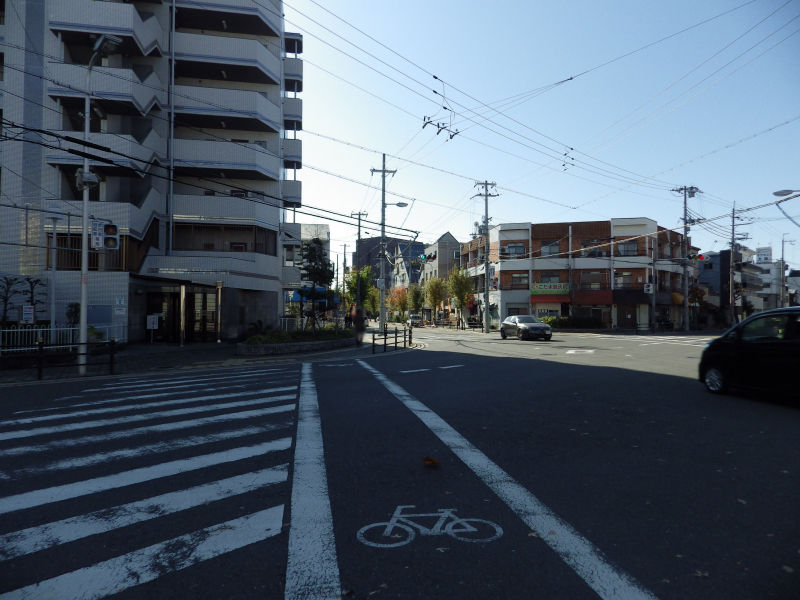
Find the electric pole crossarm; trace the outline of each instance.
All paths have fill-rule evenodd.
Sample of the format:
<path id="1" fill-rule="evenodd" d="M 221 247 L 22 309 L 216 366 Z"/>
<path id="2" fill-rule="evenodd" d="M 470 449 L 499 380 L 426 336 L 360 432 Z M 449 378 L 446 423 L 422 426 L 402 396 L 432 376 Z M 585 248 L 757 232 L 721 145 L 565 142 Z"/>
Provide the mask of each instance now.
<path id="1" fill-rule="evenodd" d="M 489 194 L 489 187 L 496 188 L 496 183 L 485 181 L 475 183 L 475 187 L 482 186 L 484 191 L 479 195 L 484 197 L 484 206 L 485 210 L 483 227 L 484 241 L 484 300 L 483 329 L 484 333 L 489 333 L 490 324 L 489 313 L 489 231 L 488 200 L 491 197 L 497 197 L 498 194 Z"/>

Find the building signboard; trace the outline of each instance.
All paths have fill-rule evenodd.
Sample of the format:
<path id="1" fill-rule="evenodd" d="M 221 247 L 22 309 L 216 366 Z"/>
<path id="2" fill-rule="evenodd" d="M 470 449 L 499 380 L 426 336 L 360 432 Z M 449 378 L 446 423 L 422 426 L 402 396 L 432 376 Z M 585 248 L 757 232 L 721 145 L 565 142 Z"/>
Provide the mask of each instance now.
<path id="1" fill-rule="evenodd" d="M 531 294 L 534 295 L 544 294 L 548 295 L 559 294 L 569 294 L 569 282 L 559 282 L 557 283 L 531 283 Z"/>

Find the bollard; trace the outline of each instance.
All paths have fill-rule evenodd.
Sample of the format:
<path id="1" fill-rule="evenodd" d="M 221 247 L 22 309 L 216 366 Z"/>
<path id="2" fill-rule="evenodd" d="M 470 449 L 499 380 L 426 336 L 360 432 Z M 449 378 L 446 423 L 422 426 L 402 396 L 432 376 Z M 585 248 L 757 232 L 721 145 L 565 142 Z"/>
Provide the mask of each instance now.
<path id="1" fill-rule="evenodd" d="M 109 371 L 112 376 L 114 374 L 115 348 L 115 338 L 111 336 L 110 341 L 110 350 Z"/>
<path id="2" fill-rule="evenodd" d="M 409 329 L 408 341 L 409 347 L 412 345 L 413 332 L 413 328 L 414 327 L 410 328 Z"/>
<path id="3" fill-rule="evenodd" d="M 43 338 L 39 338 L 37 342 L 38 351 L 37 354 L 37 376 L 40 381 L 43 377 L 44 347 Z"/>
<path id="4" fill-rule="evenodd" d="M 397 350 L 398 348 L 398 331 L 397 327 L 395 327 L 394 332 L 394 349 Z"/>
<path id="5" fill-rule="evenodd" d="M 383 351 L 385 354 L 387 347 L 388 331 L 384 326 L 383 333 Z"/>
<path id="6" fill-rule="evenodd" d="M 375 352 L 375 333 L 373 330 L 372 335 L 372 354 L 376 353 Z"/>

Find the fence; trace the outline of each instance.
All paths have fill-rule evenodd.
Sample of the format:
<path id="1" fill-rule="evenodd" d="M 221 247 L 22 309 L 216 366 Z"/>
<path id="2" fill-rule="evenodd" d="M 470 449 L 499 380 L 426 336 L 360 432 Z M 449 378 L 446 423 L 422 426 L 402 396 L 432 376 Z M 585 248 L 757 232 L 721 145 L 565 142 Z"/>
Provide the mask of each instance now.
<path id="1" fill-rule="evenodd" d="M 79 327 L 58 327 L 54 328 L 46 327 L 25 327 L 10 329 L 0 329 L 0 355 L 36 351 L 39 347 L 39 340 L 47 341 L 50 348 L 77 350 L 79 343 Z M 105 325 L 92 325 L 88 331 L 88 338 L 90 342 L 96 342 L 113 340 L 118 343 L 127 342 L 127 326 L 123 324 L 107 324 Z"/>
<path id="2" fill-rule="evenodd" d="M 402 332 L 395 327 L 393 332 L 384 327 L 383 332 L 379 331 L 372 333 L 372 354 L 376 353 L 376 347 L 380 344 L 382 339 L 383 352 L 386 352 L 393 334 L 393 349 L 398 350 L 400 339 L 402 339 L 403 349 L 412 345 L 413 328 L 408 329 L 404 328 Z"/>
<path id="3" fill-rule="evenodd" d="M 32 379 L 43 379 L 45 368 L 56 377 L 61 377 L 79 375 L 115 374 L 115 355 L 117 351 L 117 345 L 112 337 L 109 341 L 87 343 L 83 364 L 81 364 L 81 351 L 76 349 L 78 345 L 72 347 L 61 345 L 46 345 L 41 339 L 33 351 L 19 351 L 12 353 L 7 353 L 0 357 L 0 370 L 13 370 L 15 378 L 21 381 Z"/>

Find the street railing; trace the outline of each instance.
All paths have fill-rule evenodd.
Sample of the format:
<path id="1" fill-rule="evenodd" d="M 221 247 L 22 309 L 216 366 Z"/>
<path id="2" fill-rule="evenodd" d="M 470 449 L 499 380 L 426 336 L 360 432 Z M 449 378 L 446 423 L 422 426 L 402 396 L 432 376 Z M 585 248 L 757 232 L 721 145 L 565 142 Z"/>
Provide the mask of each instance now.
<path id="1" fill-rule="evenodd" d="M 20 328 L 0 329 L 0 355 L 30 352 L 38 350 L 40 340 L 47 342 L 48 348 L 58 348 L 70 350 L 77 350 L 79 345 L 79 327 L 22 327 Z M 107 324 L 103 325 L 94 325 L 89 328 L 89 342 L 107 342 L 113 338 L 117 343 L 127 342 L 127 328 L 125 324 Z"/>
<path id="2" fill-rule="evenodd" d="M 383 328 L 385 329 L 372 332 L 372 354 L 376 353 L 376 347 L 382 343 L 383 352 L 387 352 L 387 348 L 395 350 L 399 349 L 399 344 L 402 340 L 402 347 L 405 348 L 412 346 L 413 328 L 404 328 L 401 330 L 396 327 L 390 331 L 387 326 Z M 390 347 L 393 341 L 393 348 Z"/>

